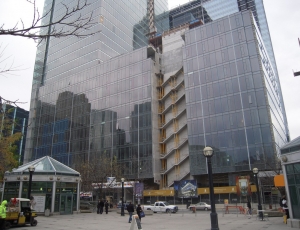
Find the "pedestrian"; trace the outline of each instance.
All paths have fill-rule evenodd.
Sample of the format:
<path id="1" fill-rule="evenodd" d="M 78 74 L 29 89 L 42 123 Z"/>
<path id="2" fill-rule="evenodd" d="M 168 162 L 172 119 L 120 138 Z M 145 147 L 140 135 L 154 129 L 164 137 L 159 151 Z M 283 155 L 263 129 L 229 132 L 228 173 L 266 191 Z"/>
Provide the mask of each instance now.
<path id="1" fill-rule="evenodd" d="M 99 198 L 97 205 L 97 214 L 100 214 L 100 204 L 101 200 Z"/>
<path id="2" fill-rule="evenodd" d="M 130 201 L 129 204 L 127 206 L 127 210 L 129 214 L 129 218 L 128 223 L 131 223 L 132 219 L 132 215 L 134 211 L 134 207 L 132 203 Z"/>
<path id="3" fill-rule="evenodd" d="M 101 215 L 103 213 L 104 203 L 104 202 L 105 201 L 101 200 L 99 205 L 100 207 L 100 211 L 99 211 Z"/>
<path id="4" fill-rule="evenodd" d="M 0 229 L 5 229 L 5 223 L 6 213 L 6 209 L 7 201 L 5 200 L 4 199 L 0 206 Z"/>
<path id="5" fill-rule="evenodd" d="M 109 204 L 107 200 L 106 199 L 105 205 L 104 203 L 105 209 L 106 214 L 108 214 L 108 210 Z"/>
<path id="6" fill-rule="evenodd" d="M 248 208 L 247 212 L 249 215 L 249 219 L 250 219 L 252 214 L 251 203 L 249 199 L 247 202 L 247 208 Z"/>
<path id="7" fill-rule="evenodd" d="M 140 205 L 139 203 L 138 206 L 136 209 L 136 211 L 140 221 L 141 223 L 141 215 L 140 214 L 143 210 Z"/>
<path id="8" fill-rule="evenodd" d="M 30 207 L 33 211 L 35 208 L 36 202 L 33 196 L 30 196 Z"/>
<path id="9" fill-rule="evenodd" d="M 288 209 L 286 196 L 284 195 L 282 198 L 282 202 L 281 200 L 283 207 L 283 208 L 286 214 L 288 220 L 289 218 L 289 209 Z"/>

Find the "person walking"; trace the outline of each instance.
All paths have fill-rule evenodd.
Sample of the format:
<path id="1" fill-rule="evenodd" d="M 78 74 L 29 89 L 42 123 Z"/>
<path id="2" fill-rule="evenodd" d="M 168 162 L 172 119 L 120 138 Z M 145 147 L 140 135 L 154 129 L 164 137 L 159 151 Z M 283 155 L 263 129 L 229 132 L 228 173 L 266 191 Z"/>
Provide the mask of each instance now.
<path id="1" fill-rule="evenodd" d="M 127 210 L 129 214 L 129 218 L 128 223 L 131 223 L 132 219 L 132 215 L 134 211 L 134 207 L 132 203 L 130 201 L 129 204 L 127 206 Z"/>
<path id="2" fill-rule="evenodd" d="M 106 214 L 108 214 L 108 210 L 109 204 L 107 200 L 106 200 L 105 204 L 104 202 L 105 210 Z"/>
<path id="3" fill-rule="evenodd" d="M 251 203 L 249 199 L 247 202 L 247 207 L 248 211 L 247 209 L 247 214 L 249 214 L 249 217 L 248 218 L 250 219 L 252 214 Z"/>
<path id="4" fill-rule="evenodd" d="M 102 214 L 103 212 L 104 205 L 104 201 L 102 199 L 99 204 L 100 208 L 99 213 Z"/>
<path id="5" fill-rule="evenodd" d="M 5 229 L 5 223 L 6 213 L 6 209 L 7 201 L 5 200 L 4 199 L 0 206 L 0 229 Z"/>
<path id="6" fill-rule="evenodd" d="M 100 214 L 100 204 L 101 200 L 99 198 L 97 205 L 97 214 Z"/>
<path id="7" fill-rule="evenodd" d="M 288 209 L 286 196 L 285 195 L 282 197 L 282 201 L 281 201 L 283 206 L 284 207 L 282 207 L 286 214 L 288 220 L 289 218 L 289 209 Z"/>
<path id="8" fill-rule="evenodd" d="M 140 214 L 143 210 L 140 205 L 139 203 L 138 206 L 136 209 L 136 211 L 140 221 L 141 223 L 141 215 Z"/>

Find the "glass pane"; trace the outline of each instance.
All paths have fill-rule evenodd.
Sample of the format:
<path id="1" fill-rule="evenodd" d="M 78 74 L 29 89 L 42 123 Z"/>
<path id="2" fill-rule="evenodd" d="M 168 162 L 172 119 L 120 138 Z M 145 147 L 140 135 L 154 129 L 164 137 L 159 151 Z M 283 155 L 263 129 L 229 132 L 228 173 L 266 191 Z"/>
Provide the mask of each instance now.
<path id="1" fill-rule="evenodd" d="M 287 164 L 286 169 L 288 176 L 289 174 L 293 174 L 294 173 L 293 166 L 294 165 L 288 165 Z"/>
<path id="2" fill-rule="evenodd" d="M 295 174 L 300 174 L 300 163 L 297 163 L 292 166 L 294 166 L 294 170 Z"/>
<path id="3" fill-rule="evenodd" d="M 294 175 L 287 175 L 288 184 L 290 185 L 294 185 L 295 184 Z"/>

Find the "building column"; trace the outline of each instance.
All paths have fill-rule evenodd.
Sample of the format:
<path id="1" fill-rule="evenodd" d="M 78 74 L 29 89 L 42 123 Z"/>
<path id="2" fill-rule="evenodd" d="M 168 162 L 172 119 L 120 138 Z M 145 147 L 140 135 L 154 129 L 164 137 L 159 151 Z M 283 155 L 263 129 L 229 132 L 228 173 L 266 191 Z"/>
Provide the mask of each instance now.
<path id="1" fill-rule="evenodd" d="M 53 181 L 52 192 L 51 207 L 50 213 L 54 213 L 55 203 L 56 188 L 56 181 Z"/>
<path id="2" fill-rule="evenodd" d="M 77 207 L 76 208 L 77 214 L 80 210 L 80 180 L 79 178 L 77 185 L 77 206 L 76 204 Z"/>
<path id="3" fill-rule="evenodd" d="M 19 190 L 18 198 L 19 196 L 21 199 L 22 195 L 23 183 L 23 181 L 20 181 Z"/>
<path id="4" fill-rule="evenodd" d="M 287 205 L 289 209 L 289 213 L 290 219 L 293 219 L 293 214 L 291 201 L 289 187 L 287 176 L 286 169 L 286 167 L 287 163 L 286 165 L 283 161 L 282 164 L 282 169 L 284 177 L 285 183 L 285 187 L 287 202 L 288 204 Z"/>

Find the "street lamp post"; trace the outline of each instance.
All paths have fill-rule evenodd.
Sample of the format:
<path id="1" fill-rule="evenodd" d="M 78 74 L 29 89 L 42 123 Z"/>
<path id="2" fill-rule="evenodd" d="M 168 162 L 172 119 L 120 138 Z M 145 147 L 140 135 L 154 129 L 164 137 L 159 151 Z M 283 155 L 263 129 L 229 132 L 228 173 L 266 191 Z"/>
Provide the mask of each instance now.
<path id="1" fill-rule="evenodd" d="M 124 211 L 124 180 L 126 179 L 122 178 L 121 177 L 122 185 L 122 201 L 121 212 L 121 216 L 125 216 Z"/>
<path id="2" fill-rule="evenodd" d="M 35 171 L 35 167 L 34 166 L 30 166 L 28 169 L 30 174 L 29 179 L 28 194 L 28 199 L 30 199 L 31 193 L 32 178 L 33 172 Z"/>
<path id="3" fill-rule="evenodd" d="M 211 158 L 213 155 L 213 150 L 212 148 L 207 146 L 203 149 L 203 153 L 207 160 L 207 164 L 209 181 L 210 196 L 211 202 L 211 212 L 210 216 L 211 220 L 211 230 L 219 230 L 218 223 L 218 217 L 216 212 L 215 203 L 214 193 L 213 182 L 212 173 Z"/>
<path id="4" fill-rule="evenodd" d="M 259 172 L 258 168 L 253 168 L 253 171 L 256 185 L 258 197 L 258 210 L 263 210 L 262 209 L 261 200 L 260 195 L 258 181 L 258 172 Z M 262 221 L 263 219 L 263 213 L 260 211 L 259 212 L 259 216 Z"/>

